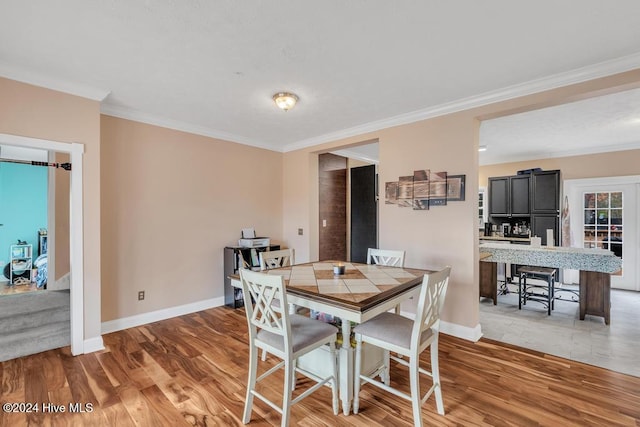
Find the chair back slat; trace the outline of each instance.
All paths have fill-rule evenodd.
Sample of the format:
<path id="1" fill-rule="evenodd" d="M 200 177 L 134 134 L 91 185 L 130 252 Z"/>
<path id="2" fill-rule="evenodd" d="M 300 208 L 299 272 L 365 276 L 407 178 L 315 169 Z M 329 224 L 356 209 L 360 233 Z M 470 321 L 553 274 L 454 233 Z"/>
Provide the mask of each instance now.
<path id="1" fill-rule="evenodd" d="M 250 335 L 256 334 L 256 328 L 265 330 L 283 336 L 285 340 L 285 349 L 289 340 L 290 331 L 285 288 L 282 276 L 276 275 L 268 275 L 264 273 L 242 269 L 240 274 L 245 303 L 245 309 L 250 328 Z M 273 304 L 274 300 L 279 300 L 280 304 Z M 252 335 L 249 339 L 253 339 Z"/>
<path id="2" fill-rule="evenodd" d="M 295 254 L 294 249 L 283 249 L 281 250 L 267 251 L 259 253 L 260 269 L 265 270 L 282 267 L 294 265 L 295 263 Z"/>
<path id="3" fill-rule="evenodd" d="M 414 326 L 412 331 L 411 344 L 412 348 L 420 345 L 420 338 L 423 332 L 429 329 L 437 329 L 447 290 L 451 267 L 448 266 L 437 272 L 426 274 L 424 275 L 423 282 L 416 312 L 416 316 Z"/>
<path id="4" fill-rule="evenodd" d="M 381 249 L 369 248 L 367 255 L 367 264 L 374 264 L 387 266 L 400 267 L 404 267 L 404 263 L 405 251 L 393 250 L 387 250 Z"/>

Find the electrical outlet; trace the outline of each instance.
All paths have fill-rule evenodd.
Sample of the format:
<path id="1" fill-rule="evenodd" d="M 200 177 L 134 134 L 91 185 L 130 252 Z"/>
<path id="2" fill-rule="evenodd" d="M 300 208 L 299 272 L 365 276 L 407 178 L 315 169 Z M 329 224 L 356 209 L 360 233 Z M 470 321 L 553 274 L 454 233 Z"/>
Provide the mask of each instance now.
<path id="1" fill-rule="evenodd" d="M 140 301 L 145 299 L 145 291 L 139 291 L 138 294 L 138 300 Z"/>
<path id="2" fill-rule="evenodd" d="M 303 228 L 298 228 L 298 235 L 302 236 L 303 234 Z"/>

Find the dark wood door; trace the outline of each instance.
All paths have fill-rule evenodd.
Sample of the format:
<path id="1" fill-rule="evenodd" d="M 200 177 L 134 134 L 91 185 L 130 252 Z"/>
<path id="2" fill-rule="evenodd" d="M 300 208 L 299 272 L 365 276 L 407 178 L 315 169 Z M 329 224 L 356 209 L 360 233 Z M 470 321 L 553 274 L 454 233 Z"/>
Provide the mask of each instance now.
<path id="1" fill-rule="evenodd" d="M 351 181 L 351 230 L 350 253 L 352 262 L 367 263 L 367 248 L 377 248 L 377 210 L 376 177 L 375 165 L 369 165 L 360 167 L 352 168 L 350 173 Z"/>
<path id="2" fill-rule="evenodd" d="M 347 158 L 329 153 L 319 155 L 319 260 L 337 260 L 346 261 L 347 251 L 346 241 L 347 219 L 346 214 L 347 192 Z"/>

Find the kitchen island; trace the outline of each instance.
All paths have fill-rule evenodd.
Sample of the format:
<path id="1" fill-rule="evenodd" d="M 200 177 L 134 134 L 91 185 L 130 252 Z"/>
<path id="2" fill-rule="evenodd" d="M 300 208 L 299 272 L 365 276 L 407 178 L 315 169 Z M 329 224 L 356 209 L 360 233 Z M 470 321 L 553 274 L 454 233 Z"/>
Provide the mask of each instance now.
<path id="1" fill-rule="evenodd" d="M 580 270 L 579 289 L 580 320 L 584 320 L 586 314 L 604 317 L 605 323 L 610 324 L 610 275 L 620 270 L 622 265 L 622 260 L 610 251 L 602 249 L 570 248 L 560 247 L 536 247 L 525 245 L 506 245 L 495 243 L 480 243 L 479 250 L 482 255 L 480 261 L 482 263 L 511 263 L 525 265 Z M 484 288 L 481 282 L 480 287 Z"/>

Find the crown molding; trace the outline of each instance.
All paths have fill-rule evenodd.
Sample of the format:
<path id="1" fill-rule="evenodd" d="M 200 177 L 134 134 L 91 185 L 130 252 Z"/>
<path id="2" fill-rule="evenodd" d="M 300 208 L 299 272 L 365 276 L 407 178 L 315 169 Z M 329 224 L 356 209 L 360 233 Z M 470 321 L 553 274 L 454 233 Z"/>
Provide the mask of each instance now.
<path id="1" fill-rule="evenodd" d="M 331 153 L 352 159 L 359 160 L 364 162 L 371 163 L 376 165 L 379 164 L 379 159 L 375 158 L 371 158 L 354 151 L 347 149 L 341 149 L 339 150 L 331 151 Z"/>
<path id="2" fill-rule="evenodd" d="M 19 67 L 11 66 L 5 63 L 0 63 L 0 76 L 13 80 L 28 84 L 53 90 L 101 102 L 109 95 L 110 91 L 86 85 L 67 81 L 27 70 Z"/>
<path id="3" fill-rule="evenodd" d="M 252 140 L 241 136 L 211 129 L 206 127 L 180 121 L 169 119 L 129 108 L 111 105 L 104 102 L 101 106 L 101 114 L 139 122 L 184 132 L 226 141 L 274 151 L 281 152 L 281 150 L 259 141 Z"/>
<path id="4" fill-rule="evenodd" d="M 616 74 L 640 68 L 640 53 L 634 54 L 534 80 L 524 83 L 514 85 L 462 99 L 372 122 L 288 144 L 283 148 L 282 152 L 288 152 L 346 138 L 377 131 L 395 126 L 403 125 L 444 115 L 479 107 L 490 104 L 583 82 Z"/>

